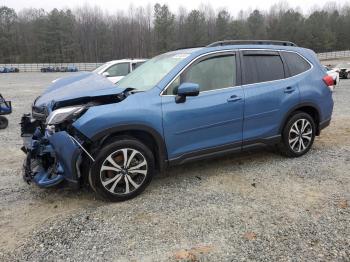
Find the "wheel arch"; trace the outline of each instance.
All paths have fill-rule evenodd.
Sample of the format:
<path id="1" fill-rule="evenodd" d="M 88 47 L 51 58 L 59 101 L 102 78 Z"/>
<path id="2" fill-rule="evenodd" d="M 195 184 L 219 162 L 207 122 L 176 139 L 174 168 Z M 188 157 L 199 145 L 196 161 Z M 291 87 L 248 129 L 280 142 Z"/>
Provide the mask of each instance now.
<path id="1" fill-rule="evenodd" d="M 95 135 L 90 140 L 99 148 L 105 145 L 108 141 L 112 141 L 117 139 L 121 137 L 131 137 L 137 139 L 143 143 L 151 149 L 155 157 L 156 165 L 157 169 L 161 171 L 166 167 L 167 159 L 167 152 L 165 143 L 161 135 L 154 129 L 148 126 L 136 124 L 129 125 L 122 125 L 107 129 Z"/>
<path id="2" fill-rule="evenodd" d="M 298 104 L 298 105 L 289 110 L 284 118 L 280 127 L 279 133 L 282 133 L 284 127 L 287 122 L 292 115 L 297 111 L 301 111 L 307 113 L 314 119 L 316 126 L 316 135 L 319 135 L 320 133 L 320 121 L 321 117 L 320 110 L 318 106 L 312 103 L 301 103 L 303 104 Z"/>

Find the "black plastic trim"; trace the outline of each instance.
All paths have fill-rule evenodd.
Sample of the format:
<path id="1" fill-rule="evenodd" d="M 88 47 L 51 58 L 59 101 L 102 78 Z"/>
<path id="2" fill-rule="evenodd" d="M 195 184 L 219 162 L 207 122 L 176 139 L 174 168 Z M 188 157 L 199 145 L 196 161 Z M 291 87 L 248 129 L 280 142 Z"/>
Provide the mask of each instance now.
<path id="1" fill-rule="evenodd" d="M 296 47 L 298 46 L 294 43 L 289 41 L 277 40 L 224 40 L 220 41 L 214 42 L 206 46 L 207 47 L 212 47 L 228 45 L 248 45 L 246 44 L 253 45 L 273 45 L 292 46 Z"/>
<path id="2" fill-rule="evenodd" d="M 124 125 L 120 125 L 110 128 L 107 129 L 91 137 L 92 142 L 98 142 L 102 140 L 102 141 L 114 134 L 122 132 L 131 131 L 143 131 L 151 135 L 156 142 L 158 150 L 158 154 L 157 159 L 159 163 L 159 167 L 161 171 L 162 170 L 164 169 L 166 165 L 167 156 L 167 152 L 165 143 L 162 137 L 157 131 L 150 127 L 145 125 L 139 124 L 128 124 Z"/>
<path id="3" fill-rule="evenodd" d="M 278 135 L 265 138 L 257 139 L 246 141 L 233 143 L 220 146 L 197 151 L 184 154 L 180 156 L 169 160 L 169 166 L 180 165 L 189 162 L 206 159 L 211 158 L 218 157 L 232 153 L 238 153 L 242 151 L 254 149 L 276 144 L 280 141 L 282 135 Z"/>
<path id="4" fill-rule="evenodd" d="M 242 150 L 249 150 L 255 148 L 261 148 L 261 147 L 273 145 L 279 143 L 281 140 L 281 134 L 279 134 L 277 135 L 265 138 L 261 138 L 245 141 L 244 141 L 242 146 Z"/>
<path id="5" fill-rule="evenodd" d="M 237 143 L 233 143 L 215 147 L 213 147 L 205 149 L 192 152 L 186 153 L 180 156 L 169 160 L 169 164 L 170 166 L 179 165 L 188 162 L 196 161 L 197 160 L 201 160 L 209 158 L 216 157 L 230 153 L 239 151 L 240 153 L 242 144 L 241 142 L 235 142 Z"/>
<path id="6" fill-rule="evenodd" d="M 325 128 L 330 125 L 331 119 L 332 118 L 325 120 L 319 123 L 319 130 L 321 130 Z"/>

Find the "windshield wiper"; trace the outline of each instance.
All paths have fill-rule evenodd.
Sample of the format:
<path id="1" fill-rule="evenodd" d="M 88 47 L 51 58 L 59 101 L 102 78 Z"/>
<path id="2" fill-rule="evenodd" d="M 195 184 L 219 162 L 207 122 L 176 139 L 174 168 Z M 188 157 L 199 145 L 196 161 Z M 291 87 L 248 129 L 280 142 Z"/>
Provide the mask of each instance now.
<path id="1" fill-rule="evenodd" d="M 128 95 L 134 94 L 140 92 L 144 92 L 140 90 L 135 89 L 137 88 L 128 87 L 122 92 L 125 97 L 130 96 Z"/>

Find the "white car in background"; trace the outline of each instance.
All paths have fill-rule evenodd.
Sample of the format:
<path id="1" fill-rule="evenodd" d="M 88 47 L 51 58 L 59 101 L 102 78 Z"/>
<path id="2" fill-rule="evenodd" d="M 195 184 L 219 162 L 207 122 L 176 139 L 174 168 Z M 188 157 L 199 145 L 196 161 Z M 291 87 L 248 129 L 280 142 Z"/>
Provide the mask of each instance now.
<path id="1" fill-rule="evenodd" d="M 334 86 L 338 84 L 339 82 L 339 71 L 336 69 L 335 68 L 333 69 L 328 66 L 324 66 L 327 71 L 327 74 L 333 78 L 334 82 Z"/>
<path id="2" fill-rule="evenodd" d="M 102 75 L 108 78 L 111 82 L 115 83 L 119 82 L 122 78 L 131 72 L 147 60 L 145 59 L 124 59 L 120 60 L 115 60 L 107 62 L 94 70 L 92 71 L 98 74 Z"/>

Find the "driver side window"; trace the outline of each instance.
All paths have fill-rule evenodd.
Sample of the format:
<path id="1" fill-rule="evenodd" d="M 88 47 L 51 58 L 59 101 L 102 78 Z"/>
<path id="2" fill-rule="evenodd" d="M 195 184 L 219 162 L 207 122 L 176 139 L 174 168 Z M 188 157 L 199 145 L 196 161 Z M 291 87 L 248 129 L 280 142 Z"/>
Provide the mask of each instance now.
<path id="1" fill-rule="evenodd" d="M 201 61 L 192 65 L 185 71 L 173 81 L 164 94 L 169 95 L 176 95 L 178 87 L 183 83 L 187 82 L 199 84 L 201 92 L 206 91 L 230 87 L 235 86 L 236 82 L 236 66 L 235 55 L 223 55 L 221 56 L 211 57 Z"/>

